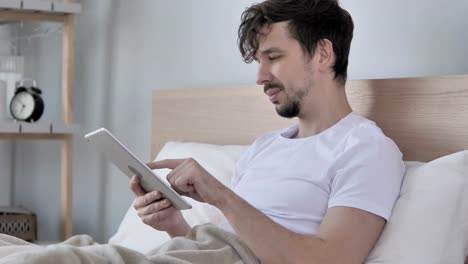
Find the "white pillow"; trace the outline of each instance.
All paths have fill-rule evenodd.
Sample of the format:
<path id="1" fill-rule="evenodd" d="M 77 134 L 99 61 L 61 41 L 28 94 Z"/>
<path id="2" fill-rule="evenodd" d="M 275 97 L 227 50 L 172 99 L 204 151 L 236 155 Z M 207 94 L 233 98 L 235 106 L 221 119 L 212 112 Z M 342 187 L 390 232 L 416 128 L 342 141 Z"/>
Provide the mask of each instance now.
<path id="1" fill-rule="evenodd" d="M 409 264 L 422 263 L 426 264 L 437 263 L 455 263 L 459 264 L 463 263 L 468 253 L 468 151 L 463 151 L 440 158 L 419 166 L 407 167 L 407 172 L 402 187 L 401 194 L 394 207 L 392 216 L 386 225 L 381 237 L 369 257 L 366 263 L 371 264 L 378 263 Z"/>
<path id="2" fill-rule="evenodd" d="M 234 173 L 235 164 L 245 150 L 249 146 L 233 145 L 224 145 L 226 146 L 208 144 L 196 143 L 167 142 L 157 156 L 155 160 L 159 160 L 173 158 L 187 158 L 192 157 L 209 172 L 224 184 L 229 187 L 231 186 L 231 179 Z M 126 247 L 145 253 L 163 243 L 169 239 L 167 233 L 158 231 L 143 223 L 131 204 L 128 210 L 116 233 L 109 239 L 109 243 Z M 183 214 L 188 223 L 192 226 L 204 223 L 219 223 L 225 218 L 218 209 L 208 204 L 198 202 L 189 198 L 185 198 L 192 204 L 192 210 L 182 210 Z M 168 169 L 163 169 L 154 171 L 165 180 L 170 170 Z"/>

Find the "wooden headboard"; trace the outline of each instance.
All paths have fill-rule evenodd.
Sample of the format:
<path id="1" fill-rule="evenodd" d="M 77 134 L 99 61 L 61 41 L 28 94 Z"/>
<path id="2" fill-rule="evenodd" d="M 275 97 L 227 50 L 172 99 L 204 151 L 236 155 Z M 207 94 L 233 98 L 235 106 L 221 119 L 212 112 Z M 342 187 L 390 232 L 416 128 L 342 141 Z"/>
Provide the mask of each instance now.
<path id="1" fill-rule="evenodd" d="M 354 111 L 376 122 L 390 138 L 394 140 L 403 152 L 405 160 L 428 161 L 441 156 L 468 148 L 468 75 L 455 76 L 365 80 L 348 81 L 346 87 L 348 98 Z M 198 142 L 217 144 L 250 144 L 263 133 L 285 127 L 298 121 L 279 117 L 260 86 L 240 86 L 234 87 L 158 90 L 153 90 L 152 135 L 151 154 L 153 159 L 164 144 L 169 141 Z"/>

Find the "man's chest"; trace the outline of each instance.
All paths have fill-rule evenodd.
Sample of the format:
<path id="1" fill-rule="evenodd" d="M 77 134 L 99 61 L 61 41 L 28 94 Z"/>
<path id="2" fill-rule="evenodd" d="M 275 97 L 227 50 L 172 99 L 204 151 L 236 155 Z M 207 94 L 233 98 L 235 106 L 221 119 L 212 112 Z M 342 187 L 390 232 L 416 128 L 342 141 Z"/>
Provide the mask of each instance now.
<path id="1" fill-rule="evenodd" d="M 331 184 L 331 180 L 328 170 L 330 164 L 327 160 L 328 156 L 312 155 L 307 156 L 296 152 L 291 153 L 276 153 L 268 155 L 259 155 L 252 159 L 245 168 L 240 168 L 238 172 L 240 179 L 234 189 L 235 192 L 257 208 L 263 211 L 278 213 L 287 212 L 297 213 L 298 214 L 318 209 L 322 210 L 326 209 L 330 193 Z"/>

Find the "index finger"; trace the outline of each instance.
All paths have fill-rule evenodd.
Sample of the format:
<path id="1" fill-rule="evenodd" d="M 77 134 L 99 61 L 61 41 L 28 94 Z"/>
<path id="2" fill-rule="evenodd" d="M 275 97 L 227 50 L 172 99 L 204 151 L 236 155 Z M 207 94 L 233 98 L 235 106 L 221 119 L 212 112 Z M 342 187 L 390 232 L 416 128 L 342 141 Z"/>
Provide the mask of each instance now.
<path id="1" fill-rule="evenodd" d="M 145 164 L 151 169 L 162 169 L 166 168 L 170 169 L 174 169 L 179 165 L 184 162 L 185 159 L 163 159 L 165 160 L 155 161 Z"/>

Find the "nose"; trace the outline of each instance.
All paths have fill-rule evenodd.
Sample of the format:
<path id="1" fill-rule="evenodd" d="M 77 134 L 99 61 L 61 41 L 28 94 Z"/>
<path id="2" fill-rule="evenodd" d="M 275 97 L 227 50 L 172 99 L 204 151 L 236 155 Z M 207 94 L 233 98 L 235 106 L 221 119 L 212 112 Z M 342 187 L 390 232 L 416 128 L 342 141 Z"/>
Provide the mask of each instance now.
<path id="1" fill-rule="evenodd" d="M 271 82 L 273 78 L 273 76 L 268 66 L 263 63 L 260 63 L 258 67 L 257 78 L 257 82 L 256 80 L 257 85 L 263 85 L 264 83 Z"/>

